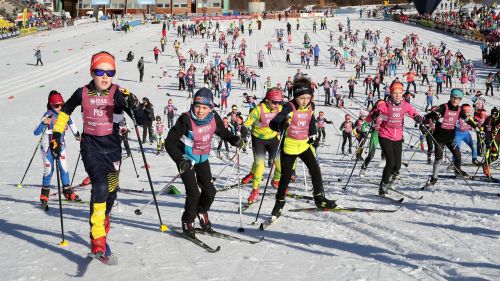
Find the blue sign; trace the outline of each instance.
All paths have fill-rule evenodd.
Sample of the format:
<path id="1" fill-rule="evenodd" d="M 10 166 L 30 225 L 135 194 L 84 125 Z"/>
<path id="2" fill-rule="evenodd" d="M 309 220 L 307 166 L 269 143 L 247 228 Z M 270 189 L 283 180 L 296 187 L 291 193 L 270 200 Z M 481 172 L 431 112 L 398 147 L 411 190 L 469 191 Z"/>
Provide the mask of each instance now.
<path id="1" fill-rule="evenodd" d="M 138 0 L 138 4 L 141 5 L 156 5 L 156 0 Z"/>
<path id="2" fill-rule="evenodd" d="M 110 4 L 110 0 L 92 0 L 91 6 L 92 4 L 92 6 L 99 5 L 108 5 Z"/>

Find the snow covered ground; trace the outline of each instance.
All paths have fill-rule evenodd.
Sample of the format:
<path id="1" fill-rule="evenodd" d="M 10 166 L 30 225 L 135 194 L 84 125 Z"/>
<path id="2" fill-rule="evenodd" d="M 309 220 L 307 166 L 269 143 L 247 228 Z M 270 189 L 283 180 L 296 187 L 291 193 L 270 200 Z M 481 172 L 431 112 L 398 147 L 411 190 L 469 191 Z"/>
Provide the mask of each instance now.
<path id="1" fill-rule="evenodd" d="M 403 178 L 397 185 L 404 192 L 425 197 L 419 201 L 407 200 L 399 211 L 391 214 L 343 213 L 285 213 L 278 223 L 262 232 L 253 224 L 258 206 L 254 206 L 242 215 L 246 232 L 238 233 L 238 189 L 218 193 L 210 213 L 215 229 L 250 239 L 265 236 L 265 241 L 252 245 L 201 236 L 209 245 L 221 245 L 220 253 L 211 254 L 170 232 L 161 233 L 154 205 L 150 205 L 140 216 L 133 214 L 135 210 L 151 199 L 151 193 L 120 193 L 112 215 L 112 228 L 108 238 L 113 251 L 120 257 L 119 266 L 108 267 L 87 258 L 89 247 L 88 205 L 64 204 L 64 226 L 68 247 L 58 247 L 61 235 L 57 201 L 51 202 L 48 213 L 38 208 L 42 170 L 41 156 L 37 153 L 21 190 L 17 188 L 38 139 L 31 134 L 44 112 L 48 91 L 58 89 L 67 100 L 76 88 L 90 81 L 88 71 L 91 54 L 104 49 L 116 56 L 118 73 L 114 82 L 128 88 L 139 97 L 149 96 L 159 116 L 171 93 L 175 105 L 184 110 L 188 105 L 185 93 L 177 92 L 177 63 L 171 46 L 175 38 L 174 30 L 169 32 L 167 50 L 155 65 L 151 49 L 159 44 L 161 25 L 139 26 L 127 34 L 112 31 L 109 21 L 41 33 L 17 39 L 0 41 L 0 106 L 3 155 L 0 159 L 0 274 L 3 280 L 65 280 L 76 277 L 86 280 L 418 280 L 500 280 L 500 230 L 498 184 L 470 181 L 474 193 L 460 179 L 441 179 L 431 191 L 419 191 L 433 168 L 425 163 L 425 153 L 418 152 L 408 168 L 402 167 L 401 174 Z M 318 43 L 322 50 L 319 66 L 303 71 L 318 82 L 325 77 L 338 80 L 346 88 L 346 80 L 354 73 L 352 65 L 347 65 L 347 71 L 340 71 L 328 63 L 329 31 L 312 32 L 312 20 L 301 20 L 301 32 L 293 31 L 293 65 L 288 65 L 275 40 L 275 27 L 285 27 L 285 22 L 265 21 L 261 31 L 255 30 L 252 37 L 245 36 L 249 45 L 247 62 L 263 80 L 270 75 L 274 83 L 283 82 L 297 71 L 303 34 L 306 30 L 314 43 Z M 319 156 L 328 196 L 337 199 L 342 206 L 392 208 L 398 207 L 376 197 L 377 186 L 359 182 L 357 168 L 346 192 L 341 191 L 354 162 L 338 154 L 337 146 L 341 138 L 337 130 L 346 112 L 357 117 L 364 95 L 363 81 L 358 81 L 356 99 L 346 102 L 348 109 L 318 106 L 335 125 L 326 127 L 329 146 L 319 148 Z M 351 15 L 351 26 L 363 32 L 365 28 L 382 30 L 381 39 L 389 35 L 398 46 L 406 33 L 417 32 L 423 43 L 444 41 L 453 51 L 458 48 L 479 67 L 481 89 L 488 70 L 481 62 L 481 54 L 477 43 L 414 26 L 372 19 L 359 20 L 356 15 Z M 177 174 L 175 166 L 167 154 L 155 156 L 153 146 L 146 145 L 154 187 L 158 191 Z M 120 180 L 122 188 L 150 190 L 140 153 L 135 149 L 133 155 L 140 176 L 137 180 L 130 158 L 123 162 Z M 170 226 L 179 226 L 185 197 L 160 195 L 159 202 L 163 222 Z M 182 44 L 185 54 L 191 48 L 201 52 L 206 41 L 210 44 L 212 56 L 217 45 L 206 39 L 188 37 L 186 44 Z M 257 68 L 257 52 L 269 41 L 274 42 L 273 54 L 266 57 L 263 71 Z M 68 137 L 68 161 L 70 173 L 74 169 L 79 150 L 75 139 Z M 404 144 L 416 143 L 419 133 L 408 118 Z M 378 167 L 379 152 L 367 173 L 367 178 L 379 182 L 382 169 Z M 297 183 L 290 188 L 293 192 L 305 194 L 302 167 L 299 163 Z M 137 58 L 144 55 L 146 62 L 144 83 L 138 84 Z M 268 218 L 275 200 L 270 195 L 264 201 L 260 220 Z M 241 105 L 241 94 L 246 91 L 237 83 L 228 103 Z M 34 67 L 33 49 L 41 45 L 44 67 Z M 312 202 L 288 199 L 286 209 L 312 206 Z M 243 154 L 241 177 L 247 173 L 252 163 L 252 154 Z M 214 157 L 210 159 L 214 176 L 228 163 Z M 337 22 L 345 22 L 345 15 L 328 20 L 328 26 L 338 37 Z M 89 187 L 74 189 L 83 200 L 90 200 Z M 487 109 L 500 104 L 497 93 L 495 98 L 487 97 Z M 80 162 L 75 180 L 78 184 L 86 175 Z M 131 49 L 137 55 L 133 63 L 125 62 L 125 55 Z M 162 67 L 167 67 L 172 78 L 160 79 Z M 425 107 L 423 94 L 417 94 L 415 105 Z M 218 188 L 230 171 L 228 167 L 216 182 Z M 76 111 L 72 116 L 81 130 L 81 116 Z M 134 132 L 130 135 L 133 148 L 138 147 Z M 473 174 L 476 168 L 469 165 L 463 169 Z M 412 152 L 407 150 L 403 161 L 408 160 Z M 470 155 L 463 145 L 463 159 Z M 244 189 L 242 193 L 244 201 L 250 190 Z M 368 73 L 374 74 L 374 67 L 368 67 Z M 183 192 L 182 182 L 175 185 Z M 442 97 L 437 103 L 445 102 L 448 98 Z M 470 157 L 463 163 L 470 164 Z M 360 43 L 356 49 L 360 55 Z"/>

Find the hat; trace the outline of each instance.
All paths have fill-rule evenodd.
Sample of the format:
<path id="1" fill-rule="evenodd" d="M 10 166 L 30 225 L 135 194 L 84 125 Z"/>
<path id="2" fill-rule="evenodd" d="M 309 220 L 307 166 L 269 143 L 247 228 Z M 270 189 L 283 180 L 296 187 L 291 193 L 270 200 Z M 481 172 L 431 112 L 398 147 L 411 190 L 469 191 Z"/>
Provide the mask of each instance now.
<path id="1" fill-rule="evenodd" d="M 48 100 L 48 104 L 51 105 L 60 104 L 64 103 L 64 99 L 63 99 L 62 95 L 55 90 L 52 90 L 49 94 Z"/>
<path id="2" fill-rule="evenodd" d="M 393 82 L 390 86 L 390 91 L 391 93 L 396 90 L 399 90 L 403 91 L 404 89 L 404 87 L 402 83 L 398 82 Z"/>
<path id="3" fill-rule="evenodd" d="M 195 105 L 200 104 L 210 106 L 208 107 L 213 108 L 213 93 L 207 88 L 201 88 L 194 94 L 193 101 L 193 105 Z"/>
<path id="4" fill-rule="evenodd" d="M 456 97 L 460 98 L 461 100 L 464 96 L 464 94 L 462 90 L 458 88 L 454 88 L 453 90 L 452 88 L 450 95 L 450 99 Z"/>
<path id="5" fill-rule="evenodd" d="M 103 51 L 93 55 L 91 59 L 90 69 L 91 73 L 94 68 L 98 67 L 96 66 L 102 63 L 108 63 L 112 66 L 115 71 L 116 69 L 115 60 L 114 56 L 107 52 Z"/>
<path id="6" fill-rule="evenodd" d="M 280 88 L 274 87 L 273 88 L 269 88 L 266 93 L 266 99 L 272 101 L 283 101 L 283 93 Z"/>

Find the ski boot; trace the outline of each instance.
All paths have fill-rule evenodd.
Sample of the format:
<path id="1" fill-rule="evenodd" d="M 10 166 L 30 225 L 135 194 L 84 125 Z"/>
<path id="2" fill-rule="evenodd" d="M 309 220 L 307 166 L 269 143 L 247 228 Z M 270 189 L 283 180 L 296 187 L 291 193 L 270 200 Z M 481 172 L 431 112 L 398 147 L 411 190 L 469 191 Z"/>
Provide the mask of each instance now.
<path id="1" fill-rule="evenodd" d="M 192 222 L 182 221 L 182 226 L 183 234 L 192 238 L 196 238 L 195 235 L 195 233 L 194 222 Z"/>
<path id="2" fill-rule="evenodd" d="M 78 202 L 81 201 L 81 200 L 77 194 L 73 192 L 72 188 L 68 185 L 63 187 L 63 193 L 65 198 L 69 201 L 74 201 Z"/>
<path id="3" fill-rule="evenodd" d="M 280 200 L 278 199 L 277 198 L 273 209 L 271 213 L 272 216 L 278 218 L 276 217 L 280 217 L 282 213 L 282 211 L 286 202 L 285 199 Z"/>
<path id="4" fill-rule="evenodd" d="M 251 204 L 255 202 L 259 196 L 259 189 L 253 189 L 248 198 L 247 201 L 248 204 Z"/>
<path id="5" fill-rule="evenodd" d="M 387 194 L 388 192 L 388 190 L 390 186 L 390 184 L 385 184 L 382 180 L 379 187 L 379 192 L 377 193 L 381 196 L 383 196 Z"/>
<path id="6" fill-rule="evenodd" d="M 483 164 L 476 159 L 472 159 L 472 161 L 473 165 L 477 166 L 481 166 Z"/>
<path id="7" fill-rule="evenodd" d="M 208 212 L 202 212 L 198 213 L 198 218 L 200 223 L 200 227 L 205 231 L 207 231 L 207 232 L 212 230 L 211 223 L 208 216 Z"/>
<path id="8" fill-rule="evenodd" d="M 278 188 L 279 186 L 279 184 L 280 180 L 276 180 L 274 178 L 271 183 L 271 186 L 275 188 Z"/>
<path id="9" fill-rule="evenodd" d="M 295 182 L 297 177 L 296 173 L 294 172 L 296 171 L 293 171 L 291 177 L 290 181 L 293 182 Z"/>
<path id="10" fill-rule="evenodd" d="M 91 184 L 91 181 L 89 176 L 87 176 L 82 182 L 80 185 L 81 186 L 83 186 Z"/>
<path id="11" fill-rule="evenodd" d="M 227 153 L 226 151 L 225 155 L 227 160 L 231 160 L 231 158 L 228 151 Z"/>
<path id="12" fill-rule="evenodd" d="M 217 152 L 216 156 L 217 158 L 222 159 L 220 150 L 217 150 L 216 154 Z"/>
<path id="13" fill-rule="evenodd" d="M 455 170 L 455 176 L 464 178 L 465 179 L 472 179 L 472 175 L 471 177 L 469 174 L 462 170 Z"/>
<path id="14" fill-rule="evenodd" d="M 428 165 L 432 164 L 432 160 L 430 156 L 428 156 L 427 159 L 427 163 Z"/>
<path id="15" fill-rule="evenodd" d="M 99 254 L 104 255 L 106 252 L 106 236 L 105 236 L 95 239 L 91 239 L 91 253 L 94 254 Z"/>
<path id="16" fill-rule="evenodd" d="M 323 208 L 332 209 L 336 207 L 337 205 L 335 200 L 326 199 L 323 193 L 319 193 L 319 194 L 314 195 L 314 199 L 315 205 L 319 208 Z"/>
<path id="17" fill-rule="evenodd" d="M 251 172 L 249 174 L 244 177 L 241 181 L 241 184 L 247 184 L 251 181 L 253 180 L 254 176 Z"/>
<path id="18" fill-rule="evenodd" d="M 359 174 L 359 176 L 363 178 L 364 176 L 365 178 L 366 168 L 362 167 L 361 167 Z"/>
<path id="19" fill-rule="evenodd" d="M 433 177 L 431 177 L 431 179 L 430 177 L 426 183 L 424 188 L 427 187 L 434 186 L 436 183 L 438 179 Z"/>
<path id="20" fill-rule="evenodd" d="M 50 189 L 51 188 L 43 186 L 45 187 L 42 187 L 40 196 L 41 208 L 44 210 L 48 210 L 48 203 L 50 191 Z"/>

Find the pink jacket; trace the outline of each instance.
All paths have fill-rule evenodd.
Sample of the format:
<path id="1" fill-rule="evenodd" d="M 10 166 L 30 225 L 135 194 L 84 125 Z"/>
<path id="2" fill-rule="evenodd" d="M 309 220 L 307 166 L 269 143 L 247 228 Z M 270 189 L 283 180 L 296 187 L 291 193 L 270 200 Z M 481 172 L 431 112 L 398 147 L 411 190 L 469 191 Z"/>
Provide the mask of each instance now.
<path id="1" fill-rule="evenodd" d="M 393 141 L 398 141 L 402 139 L 404 119 L 404 117 L 407 113 L 407 115 L 414 119 L 418 114 L 417 112 L 410 104 L 403 100 L 398 107 L 393 105 L 391 101 L 387 101 L 384 103 L 380 103 L 377 109 L 373 109 L 367 117 L 366 120 L 368 122 L 372 122 L 373 120 L 372 116 L 374 111 L 379 110 L 380 112 L 380 117 L 382 121 L 380 125 L 379 136 Z M 391 108 L 396 109 L 391 111 Z M 388 115 L 392 112 L 391 116 Z"/>

